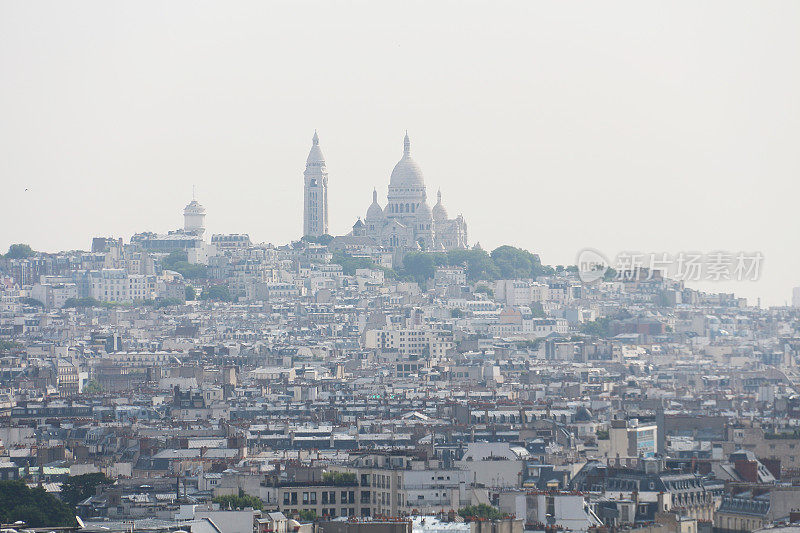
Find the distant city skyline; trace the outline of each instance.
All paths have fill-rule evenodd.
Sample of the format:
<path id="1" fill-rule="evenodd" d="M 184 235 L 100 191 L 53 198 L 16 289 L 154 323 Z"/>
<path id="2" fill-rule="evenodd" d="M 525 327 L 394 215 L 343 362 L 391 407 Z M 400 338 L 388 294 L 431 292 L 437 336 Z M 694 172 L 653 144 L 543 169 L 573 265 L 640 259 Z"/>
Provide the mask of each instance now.
<path id="1" fill-rule="evenodd" d="M 800 119 L 795 96 L 800 90 L 799 5 L 787 4 L 780 10 L 750 10 L 746 1 L 682 4 L 667 12 L 639 3 L 600 5 L 515 4 L 492 10 L 470 3 L 455 9 L 416 3 L 387 11 L 367 3 L 357 7 L 310 3 L 302 15 L 287 5 L 244 4 L 225 8 L 184 3 L 143 4 L 135 10 L 122 4 L 86 3 L 81 9 L 52 2 L 45 17 L 31 4 L 7 2 L 0 23 L 0 64 L 5 74 L 0 87 L 0 145 L 5 204 L 0 217 L 0 249 L 18 241 L 46 251 L 88 247 L 93 235 L 123 236 L 176 227 L 195 184 L 198 199 L 206 208 L 208 233 L 249 233 L 254 241 L 284 243 L 296 237 L 302 221 L 302 172 L 311 131 L 324 136 L 329 174 L 330 233 L 345 234 L 369 201 L 374 186 L 384 198 L 386 178 L 397 158 L 398 134 L 413 131 L 416 158 L 430 180 L 447 192 L 446 203 L 469 215 L 470 241 L 488 249 L 508 243 L 537 252 L 549 264 L 573 264 L 579 250 L 590 246 L 612 256 L 623 250 L 676 253 L 692 250 L 760 251 L 765 259 L 760 282 L 707 284 L 703 289 L 735 292 L 766 304 L 786 304 L 799 281 L 800 250 L 785 243 L 797 225 L 793 212 L 798 194 Z M 292 48 L 291 59 L 279 51 Z"/>
<path id="2" fill-rule="evenodd" d="M 794 245 L 800 189 L 800 3 L 708 0 L 703 2 L 412 0 L 401 3 L 320 0 L 0 1 L 0 520 L 4 533 L 574 533 L 798 533 L 800 515 L 800 247 Z"/>

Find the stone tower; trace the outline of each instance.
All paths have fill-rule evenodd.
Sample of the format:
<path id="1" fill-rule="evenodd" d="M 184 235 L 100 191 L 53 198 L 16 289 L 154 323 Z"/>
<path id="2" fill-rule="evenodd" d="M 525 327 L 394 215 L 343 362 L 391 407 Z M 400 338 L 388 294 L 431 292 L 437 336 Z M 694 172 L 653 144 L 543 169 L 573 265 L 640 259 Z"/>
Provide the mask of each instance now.
<path id="1" fill-rule="evenodd" d="M 315 130 L 312 146 L 307 159 L 306 168 L 304 172 L 304 215 L 303 236 L 309 236 L 318 237 L 328 233 L 328 175 L 324 158 L 319 145 L 319 138 Z"/>

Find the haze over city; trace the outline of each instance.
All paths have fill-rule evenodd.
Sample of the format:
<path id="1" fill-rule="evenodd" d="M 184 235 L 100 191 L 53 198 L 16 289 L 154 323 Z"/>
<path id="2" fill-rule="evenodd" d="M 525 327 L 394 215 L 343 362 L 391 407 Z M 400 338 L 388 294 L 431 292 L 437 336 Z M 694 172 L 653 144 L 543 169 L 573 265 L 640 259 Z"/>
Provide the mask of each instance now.
<path id="1" fill-rule="evenodd" d="M 209 233 L 247 232 L 255 242 L 286 243 L 301 236 L 303 163 L 314 129 L 318 130 L 328 166 L 331 234 L 345 234 L 369 203 L 373 186 L 384 199 L 388 174 L 401 153 L 403 133 L 408 130 L 432 200 L 440 186 L 453 216 L 461 212 L 470 222 L 470 241 L 488 249 L 508 243 L 537 252 L 547 264 L 574 264 L 578 250 L 590 246 L 604 252 L 760 251 L 765 257 L 760 281 L 705 284 L 704 290 L 732 292 L 769 305 L 784 305 L 799 284 L 800 250 L 787 242 L 798 229 L 794 209 L 798 195 L 800 120 L 796 95 L 800 93 L 800 6 L 791 2 L 720 2 L 657 4 L 634 2 L 537 3 L 417 2 L 398 4 L 322 2 L 287 3 L 144 2 L 3 2 L 0 20 L 0 173 L 3 177 L 0 249 L 20 241 L 45 252 L 88 247 L 91 236 L 122 236 L 174 227 L 194 187 L 207 212 Z"/>
<path id="2" fill-rule="evenodd" d="M 607 2 L 432 0 L 399 2 L 318 0 L 0 1 L 0 533 L 798 533 L 800 529 L 800 247 L 795 245 L 800 193 L 800 3 L 787 1 Z"/>

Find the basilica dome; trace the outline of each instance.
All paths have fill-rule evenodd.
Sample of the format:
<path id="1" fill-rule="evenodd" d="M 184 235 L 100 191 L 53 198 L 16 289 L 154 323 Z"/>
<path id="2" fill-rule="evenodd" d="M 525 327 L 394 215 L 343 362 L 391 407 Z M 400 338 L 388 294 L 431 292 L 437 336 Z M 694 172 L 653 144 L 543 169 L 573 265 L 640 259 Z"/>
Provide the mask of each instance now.
<path id="1" fill-rule="evenodd" d="M 410 157 L 410 142 L 407 132 L 404 139 L 404 155 L 394 168 L 391 174 L 390 186 L 394 188 L 419 188 L 424 187 L 424 182 L 421 170 L 414 160 Z"/>

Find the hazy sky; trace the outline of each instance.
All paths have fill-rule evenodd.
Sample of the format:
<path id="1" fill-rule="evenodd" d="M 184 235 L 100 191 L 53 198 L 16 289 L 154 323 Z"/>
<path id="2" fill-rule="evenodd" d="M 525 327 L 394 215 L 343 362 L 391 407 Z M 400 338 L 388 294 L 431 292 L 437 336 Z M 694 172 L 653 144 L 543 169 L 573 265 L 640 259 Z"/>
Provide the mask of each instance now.
<path id="1" fill-rule="evenodd" d="M 370 204 L 373 185 L 384 203 L 390 171 L 402 154 L 402 135 L 407 128 L 432 201 L 439 186 L 451 216 L 465 214 L 471 240 L 489 249 L 506 242 L 538 252 L 546 264 L 573 263 L 580 248 L 594 247 L 611 256 L 621 250 L 677 253 L 681 251 L 761 251 L 765 257 L 761 282 L 709 286 L 782 305 L 800 280 L 797 207 L 800 202 L 800 1 L 700 2 L 375 2 L 212 2 L 0 1 L 0 249 L 19 241 L 47 251 L 89 247 L 92 235 L 128 237 L 139 231 L 164 231 L 182 226 L 181 212 L 196 183 L 198 200 L 207 207 L 207 233 L 248 232 L 253 240 L 283 243 L 300 236 L 302 225 L 302 172 L 315 127 L 328 164 L 331 232 L 345 233 Z"/>

